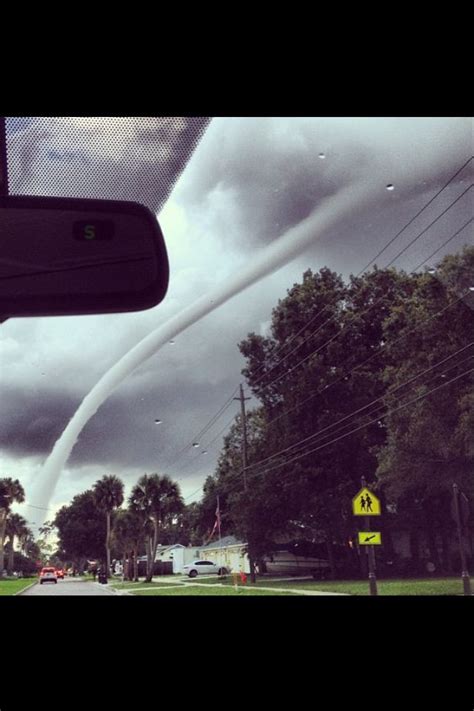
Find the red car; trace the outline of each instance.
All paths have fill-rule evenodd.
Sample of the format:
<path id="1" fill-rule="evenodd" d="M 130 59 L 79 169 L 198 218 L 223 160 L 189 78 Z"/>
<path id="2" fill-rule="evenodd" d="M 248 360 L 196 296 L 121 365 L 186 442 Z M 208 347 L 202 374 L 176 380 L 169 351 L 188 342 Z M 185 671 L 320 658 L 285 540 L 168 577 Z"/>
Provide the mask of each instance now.
<path id="1" fill-rule="evenodd" d="M 43 567 L 40 572 L 40 579 L 39 581 L 41 585 L 44 582 L 52 582 L 57 584 L 57 573 L 55 568 L 51 567 Z"/>
<path id="2" fill-rule="evenodd" d="M 59 579 L 64 579 L 65 575 L 64 570 L 62 569 L 56 569 L 56 574 Z"/>

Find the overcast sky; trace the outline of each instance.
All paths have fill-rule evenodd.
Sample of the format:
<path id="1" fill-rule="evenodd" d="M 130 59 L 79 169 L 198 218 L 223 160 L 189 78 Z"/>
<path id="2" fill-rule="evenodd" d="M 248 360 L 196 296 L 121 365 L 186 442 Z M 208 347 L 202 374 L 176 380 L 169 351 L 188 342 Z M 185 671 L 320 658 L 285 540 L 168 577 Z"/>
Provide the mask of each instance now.
<path id="1" fill-rule="evenodd" d="M 199 450 L 191 446 L 197 432 L 206 424 L 239 384 L 244 363 L 236 344 L 250 332 L 266 333 L 273 308 L 309 266 L 315 271 L 326 265 L 346 277 L 360 270 L 472 154 L 472 121 L 468 119 L 376 119 L 218 118 L 210 124 L 170 196 L 159 191 L 159 177 L 166 168 L 169 182 L 177 171 L 173 157 L 180 139 L 192 151 L 205 122 L 159 124 L 147 119 L 112 124 L 104 120 L 43 120 L 9 124 L 10 140 L 17 142 L 11 184 L 16 192 L 30 193 L 85 194 L 91 184 L 93 197 L 139 199 L 158 211 L 170 258 L 170 288 L 163 303 L 147 312 L 98 316 L 10 319 L 0 326 L 0 436 L 1 476 L 19 477 L 28 494 L 54 444 L 85 395 L 109 368 L 144 336 L 250 263 L 256 254 L 343 189 L 356 187 L 370 176 L 373 186 L 372 202 L 346 216 L 293 261 L 212 312 L 139 367 L 118 388 L 85 427 L 56 488 L 49 515 L 105 474 L 117 474 L 126 484 L 126 492 L 143 472 L 167 473 L 179 482 L 184 496 L 189 497 L 214 470 L 223 435 L 206 447 L 239 407 L 236 401 L 203 437 Z M 406 270 L 415 267 L 472 215 L 472 190 L 395 263 Z M 472 182 L 472 163 L 377 262 L 383 266 Z M 473 241 L 472 231 L 466 230 L 449 245 L 452 252 Z M 16 508 L 35 526 L 35 509 L 23 505 Z M 45 185 L 44 170 L 54 166 L 53 178 Z M 93 170 L 95 181 L 87 180 L 86 172 Z"/>

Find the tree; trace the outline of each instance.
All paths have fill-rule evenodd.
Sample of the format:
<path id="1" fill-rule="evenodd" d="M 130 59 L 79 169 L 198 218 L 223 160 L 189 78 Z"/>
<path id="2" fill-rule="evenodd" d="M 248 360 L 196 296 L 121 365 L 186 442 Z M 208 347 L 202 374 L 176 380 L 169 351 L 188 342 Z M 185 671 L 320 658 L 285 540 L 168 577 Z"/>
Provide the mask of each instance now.
<path id="1" fill-rule="evenodd" d="M 54 520 L 54 524 L 58 532 L 58 548 L 59 556 L 65 560 L 72 560 L 82 572 L 88 559 L 103 559 L 104 541 L 106 537 L 106 522 L 102 512 L 97 508 L 93 490 L 88 490 L 75 496 L 69 506 L 63 506 L 58 512 Z"/>
<path id="2" fill-rule="evenodd" d="M 25 497 L 25 493 L 23 488 L 18 479 L 14 480 L 8 477 L 0 479 L 0 575 L 4 568 L 4 545 L 6 534 L 6 529 L 7 517 L 10 510 L 11 504 L 15 502 L 22 503 Z"/>
<path id="3" fill-rule="evenodd" d="M 103 477 L 96 482 L 93 488 L 94 495 L 94 499 L 99 510 L 105 512 L 106 518 L 106 534 L 105 541 L 106 557 L 107 573 L 110 573 L 111 560 L 110 551 L 111 523 L 111 513 L 122 504 L 124 487 L 122 481 L 116 476 L 111 475 Z"/>
<path id="4" fill-rule="evenodd" d="M 7 517 L 6 524 L 6 534 L 9 539 L 9 555 L 7 571 L 10 576 L 13 572 L 14 562 L 14 550 L 15 538 L 21 538 L 29 532 L 25 518 L 18 514 L 10 512 Z"/>
<path id="5" fill-rule="evenodd" d="M 360 277 L 351 277 L 348 287 L 334 272 L 323 268 L 317 275 L 308 270 L 303 276 L 303 283 L 295 284 L 272 312 L 271 337 L 263 338 L 252 333 L 238 346 L 248 361 L 244 373 L 254 393 L 262 402 L 260 431 L 254 452 L 249 458 L 248 479 L 252 497 L 246 508 L 253 523 L 249 524 L 261 542 L 264 532 L 267 539 L 271 536 L 310 535 L 312 540 L 346 544 L 350 531 L 349 509 L 351 494 L 356 492 L 363 474 L 369 482 L 375 478 L 377 459 L 372 449 L 385 440 L 384 426 L 374 424 L 325 448 L 336 435 L 345 434 L 357 423 L 368 420 L 363 415 L 355 420 L 351 413 L 384 393 L 386 388 L 383 378 L 387 357 L 383 350 L 383 324 L 393 308 L 405 298 L 412 288 L 410 278 L 392 269 L 382 270 L 376 268 Z M 332 424 L 344 418 L 345 424 L 335 429 Z M 267 467 L 256 464 L 273 457 Z M 299 445 L 300 440 L 308 440 L 308 445 Z M 316 454 L 309 451 L 321 445 Z M 313 437 L 318 430 L 325 434 Z M 265 521 L 264 531 L 260 522 Z"/>
<path id="6" fill-rule="evenodd" d="M 385 323 L 385 331 L 391 362 L 383 375 L 395 387 L 418 373 L 429 372 L 418 378 L 411 389 L 402 388 L 396 392 L 404 401 L 421 398 L 409 406 L 394 412 L 386 419 L 387 439 L 377 450 L 378 462 L 377 475 L 388 494 L 398 505 L 398 510 L 416 535 L 421 525 L 426 534 L 431 559 L 440 567 L 449 568 L 448 542 L 454 531 L 454 525 L 448 513 L 452 497 L 452 484 L 456 481 L 469 496 L 474 498 L 474 481 L 472 475 L 474 460 L 473 428 L 474 424 L 474 373 L 464 374 L 473 367 L 474 349 L 470 345 L 474 328 L 474 295 L 467 290 L 474 282 L 474 248 L 467 248 L 459 254 L 446 256 L 438 266 L 436 274 L 417 275 L 413 294 L 395 309 Z M 388 408 L 394 409 L 398 403 L 395 394 L 388 394 L 385 401 Z M 441 539 L 443 552 L 440 560 L 436 537 Z M 433 370 L 428 370 L 441 361 L 445 362 Z"/>
<path id="7" fill-rule="evenodd" d="M 149 475 L 143 475 L 133 489 L 130 498 L 130 508 L 141 515 L 145 532 L 145 536 L 147 559 L 147 569 L 146 582 L 151 582 L 158 543 L 160 534 L 172 524 L 173 518 L 182 512 L 184 507 L 183 501 L 179 490 L 179 486 L 166 475 L 161 476 L 156 473 Z"/>
<path id="8" fill-rule="evenodd" d="M 132 510 L 128 509 L 118 511 L 113 527 L 112 538 L 113 545 L 116 546 L 123 560 L 124 572 L 124 578 L 127 580 L 131 579 L 138 580 L 138 556 L 139 548 L 144 536 L 144 531 L 143 522 L 141 516 Z M 133 560 L 133 569 L 129 566 Z"/>

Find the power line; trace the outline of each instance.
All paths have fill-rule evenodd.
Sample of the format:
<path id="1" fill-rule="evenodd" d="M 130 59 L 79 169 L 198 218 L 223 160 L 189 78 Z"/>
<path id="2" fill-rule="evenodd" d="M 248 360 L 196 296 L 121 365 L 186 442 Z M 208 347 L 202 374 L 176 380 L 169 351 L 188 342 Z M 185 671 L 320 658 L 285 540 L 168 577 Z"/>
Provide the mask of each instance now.
<path id="1" fill-rule="evenodd" d="M 474 355 L 471 355 L 446 370 L 442 373 L 437 373 L 421 385 L 425 386 L 431 382 L 437 380 L 441 377 L 446 377 L 447 373 L 448 373 L 474 358 Z M 333 430 L 322 435 L 323 440 L 329 437 L 333 437 L 340 432 L 342 432 L 355 424 L 354 420 L 334 429 L 331 429 L 338 424 L 336 422 L 326 428 Z M 383 404 L 384 405 L 379 405 L 371 411 L 362 416 L 367 417 L 377 414 L 385 412 L 387 405 Z M 321 433 L 316 433 L 307 439 L 312 439 L 311 444 L 320 439 Z M 294 452 L 289 452 L 289 454 L 293 454 L 299 451 L 303 451 L 303 447 L 299 447 L 297 442 L 293 447 Z M 395 399 L 395 403 L 401 402 L 404 396 L 402 396 Z M 377 418 L 377 423 L 380 424 L 380 417 Z M 354 416 L 352 415 L 356 413 L 351 413 L 348 417 Z"/>
<path id="2" fill-rule="evenodd" d="M 237 386 L 234 390 L 231 395 L 224 403 L 215 414 L 199 432 L 194 437 L 194 438 L 180 449 L 177 454 L 172 457 L 172 459 L 168 460 L 164 467 L 166 469 L 177 462 L 183 453 L 193 446 L 193 444 L 199 442 L 199 440 L 217 421 L 221 416 L 233 403 L 233 397 L 237 391 L 239 386 Z"/>
<path id="3" fill-rule="evenodd" d="M 237 415 L 233 415 L 233 416 L 215 436 L 210 442 L 204 445 L 204 450 L 200 453 L 201 455 L 209 449 L 212 445 L 219 437 L 229 426 L 235 419 Z M 198 455 L 185 464 L 184 467 L 185 469 L 193 463 L 198 459 L 200 455 Z M 186 473 L 184 476 L 178 478 L 176 481 L 181 481 L 187 477 Z"/>
<path id="4" fill-rule="evenodd" d="M 185 501 L 192 497 L 193 496 L 201 490 L 202 490 L 203 486 L 200 486 L 200 487 L 186 497 L 183 498 L 183 501 Z"/>
<path id="5" fill-rule="evenodd" d="M 473 222 L 474 218 L 470 218 L 465 224 L 450 237 L 446 240 L 430 255 L 418 265 L 412 269 L 412 272 L 415 272 L 428 261 L 444 247 L 450 242 L 458 235 L 472 222 Z"/>
<path id="6" fill-rule="evenodd" d="M 472 342 L 430 367 L 424 370 L 393 388 L 388 390 L 382 395 L 363 406 L 345 416 L 337 421 L 285 448 L 275 453 L 264 459 L 247 466 L 247 470 L 260 465 L 265 462 L 286 452 L 304 443 L 313 439 L 328 430 L 336 426 L 378 402 L 382 401 L 388 396 L 429 372 L 430 372 L 449 360 L 463 352 L 474 344 L 474 340 Z"/>
<path id="7" fill-rule="evenodd" d="M 409 222 L 405 224 L 402 228 L 378 253 L 357 275 L 357 277 L 361 275 L 396 239 L 403 233 L 408 226 L 412 224 L 419 215 L 437 198 L 474 158 L 472 155 L 444 185 L 416 214 L 415 216 L 411 218 Z"/>
<path id="8" fill-rule="evenodd" d="M 329 442 L 309 450 L 286 461 L 268 468 L 264 468 L 260 472 L 256 472 L 257 475 L 266 474 L 271 471 L 282 466 L 285 466 L 299 459 L 322 449 L 372 424 L 377 422 L 402 409 L 416 402 L 425 398 L 429 395 L 443 387 L 445 387 L 455 381 L 474 371 L 474 368 L 472 368 L 419 396 L 395 408 L 390 410 L 383 415 L 361 425 L 347 433 L 335 438 Z"/>
<path id="9" fill-rule="evenodd" d="M 474 186 L 474 184 L 470 184 L 446 209 L 442 211 L 438 217 L 434 220 L 418 235 L 410 242 L 393 258 L 388 263 L 385 268 L 389 266 L 410 247 L 424 234 L 443 216 Z"/>
<path id="10" fill-rule="evenodd" d="M 298 332 L 290 336 L 289 340 L 284 343 L 279 347 L 272 353 L 272 357 L 274 357 L 286 348 L 299 335 L 311 325 L 317 318 L 323 314 L 330 305 L 336 305 L 334 304 L 327 304 L 319 311 L 306 323 L 302 327 Z M 273 366 L 272 366 L 268 372 L 263 375 L 268 375 L 268 373 L 288 356 L 284 356 L 284 357 Z M 261 364 L 257 369 L 255 375 L 263 368 L 264 368 L 264 364 Z M 264 376 L 259 377 L 255 384 L 257 384 Z M 309 337 L 315 334 L 313 332 Z"/>
<path id="11" fill-rule="evenodd" d="M 363 410 L 399 390 L 423 375 L 433 370 L 473 345 L 473 341 L 453 354 L 440 361 L 433 366 L 413 376 L 403 383 L 390 390 L 380 397 L 321 430 L 277 453 L 246 467 L 246 471 L 266 463 L 272 464 L 271 459 L 288 451 L 291 459 L 262 468 L 252 473 L 256 475 L 265 474 L 321 449 L 374 423 L 379 423 L 389 415 L 427 396 L 438 389 L 455 381 L 468 373 L 473 372 L 474 368 L 467 371 L 436 387 L 412 400 L 402 403 L 399 407 L 393 408 L 383 414 L 379 414 L 373 419 L 339 436 L 334 438 L 335 434 L 356 423 L 350 421 L 334 432 L 326 432 L 350 417 L 354 416 Z M 295 457 L 296 451 L 289 451 L 309 440 L 313 440 L 326 431 L 323 438 L 334 437 L 331 441 L 309 450 L 301 451 Z M 474 353 L 441 373 L 436 374 L 432 379 L 421 385 L 426 386 L 431 381 L 443 376 L 473 358 Z M 228 477 L 227 483 L 235 478 L 237 487 L 226 487 L 226 494 L 230 493 L 241 484 L 240 476 L 241 472 L 236 472 Z M 376 411 L 383 412 L 385 406 L 377 408 L 374 412 L 366 413 L 370 418 Z M 404 396 L 396 400 L 400 402 Z M 191 496 L 198 492 L 193 492 Z"/>
<path id="12" fill-rule="evenodd" d="M 346 328 L 349 323 L 345 323 L 333 336 L 320 346 L 313 350 L 286 372 L 281 374 L 272 380 L 267 384 L 263 386 L 266 390 L 283 378 L 285 378 L 304 363 L 310 358 L 318 353 L 336 339 Z M 434 220 L 406 246 L 399 252 L 397 256 L 388 263 L 384 268 L 388 267 L 405 251 L 431 227 L 459 200 L 473 187 L 472 183 L 468 188 L 467 187 L 459 197 L 453 202 Z M 365 310 L 352 317 L 355 319 L 367 314 L 370 310 L 387 298 L 383 295 L 374 302 Z M 282 362 L 285 359 L 311 338 L 312 334 L 289 353 L 280 361 L 271 368 L 269 372 Z M 324 323 L 323 326 L 329 323 L 335 319 L 334 315 Z M 255 385 L 263 379 L 260 377 Z"/>
<path id="13" fill-rule="evenodd" d="M 289 408 L 275 417 L 267 423 L 267 427 L 286 415 L 300 407 L 305 403 L 346 379 L 353 373 L 381 353 L 387 345 L 392 346 L 403 338 L 418 330 L 419 325 L 407 331 L 406 331 L 393 341 L 386 342 L 382 345 L 367 358 L 332 382 L 325 386 L 322 390 L 318 390 L 292 407 Z M 432 320 L 460 302 L 470 292 L 464 292 L 460 297 L 443 308 L 422 321 L 421 325 Z"/>
<path id="14" fill-rule="evenodd" d="M 365 267 L 357 273 L 356 278 L 360 276 L 371 263 L 375 261 L 405 230 L 448 186 L 462 171 L 471 161 L 474 158 L 471 156 L 457 171 L 448 181 L 418 212 L 414 217 L 409 220 L 401 229 Z M 472 184 L 434 220 L 405 247 L 400 251 L 398 255 L 387 264 L 385 268 L 389 266 L 440 219 L 472 186 Z M 305 339 L 281 359 L 272 365 L 269 371 L 261 375 L 253 385 L 256 386 L 265 377 L 288 357 L 317 333 L 324 326 L 335 318 L 331 317 L 322 324 L 317 330 L 313 332 Z M 275 354 L 279 352 L 292 342 L 292 340 L 304 330 L 320 315 L 324 312 L 329 305 L 327 305 L 311 319 L 286 343 L 276 350 Z M 256 375 L 263 366 L 263 363 L 257 370 Z"/>
<path id="15" fill-rule="evenodd" d="M 367 358 L 337 379 L 327 385 L 321 390 L 317 391 L 271 420 L 267 424 L 267 428 L 278 420 L 293 411 L 300 408 L 304 404 L 333 386 L 346 379 L 354 372 L 365 365 L 388 346 L 392 346 L 412 333 L 419 330 L 423 326 L 444 313 L 450 308 L 457 304 L 470 292 L 468 291 L 449 304 L 420 322 L 421 323 L 409 330 L 404 332 L 394 340 L 385 343 Z M 211 445 L 219 436 L 235 419 L 235 414 L 217 434 L 212 441 L 205 446 L 209 448 Z M 178 481 L 185 479 L 186 475 L 177 480 Z M 197 458 L 196 456 L 189 464 L 193 463 Z M 438 367 L 443 361 L 432 367 Z M 251 467 L 256 466 L 257 463 L 249 466 Z"/>

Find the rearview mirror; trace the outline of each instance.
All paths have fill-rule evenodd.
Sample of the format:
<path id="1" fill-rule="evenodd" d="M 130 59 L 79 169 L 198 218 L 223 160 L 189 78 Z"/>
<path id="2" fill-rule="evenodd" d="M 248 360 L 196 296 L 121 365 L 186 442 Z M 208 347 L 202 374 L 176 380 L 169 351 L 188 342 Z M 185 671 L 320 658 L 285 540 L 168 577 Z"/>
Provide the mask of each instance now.
<path id="1" fill-rule="evenodd" d="M 167 254 L 163 236 L 156 217 L 144 206 L 130 202 L 23 196 L 0 196 L 0 320 L 17 316 L 75 315 L 133 311 L 147 309 L 161 302 L 167 291 L 169 274 Z"/>

